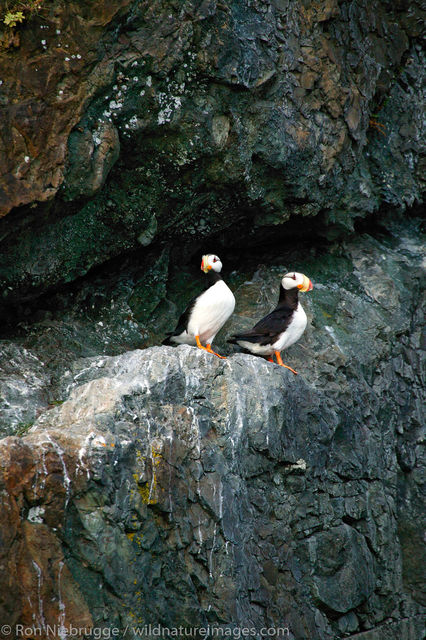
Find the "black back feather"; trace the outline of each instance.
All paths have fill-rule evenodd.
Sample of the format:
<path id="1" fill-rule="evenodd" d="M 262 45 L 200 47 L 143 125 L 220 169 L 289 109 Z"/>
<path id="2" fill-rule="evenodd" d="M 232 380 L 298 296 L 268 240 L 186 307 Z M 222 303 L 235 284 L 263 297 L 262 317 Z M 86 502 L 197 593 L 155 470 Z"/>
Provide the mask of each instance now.
<path id="1" fill-rule="evenodd" d="M 239 340 L 242 340 L 263 346 L 275 343 L 283 332 L 288 328 L 298 304 L 298 289 L 285 290 L 281 284 L 279 301 L 277 307 L 270 313 L 263 318 L 249 331 L 231 336 L 226 342 L 237 344 Z"/>

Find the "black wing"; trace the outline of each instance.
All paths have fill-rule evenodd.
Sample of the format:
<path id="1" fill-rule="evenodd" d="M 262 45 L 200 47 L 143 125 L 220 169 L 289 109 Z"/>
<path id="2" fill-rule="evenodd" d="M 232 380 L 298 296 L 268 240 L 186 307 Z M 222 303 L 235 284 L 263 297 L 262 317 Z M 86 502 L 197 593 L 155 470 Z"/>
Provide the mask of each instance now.
<path id="1" fill-rule="evenodd" d="M 173 336 L 179 335 L 185 331 L 187 327 L 192 310 L 200 294 L 193 297 L 184 311 L 181 315 L 179 319 L 176 327 L 174 331 L 168 333 L 166 339 L 161 344 L 167 345 L 171 345 L 170 338 Z"/>
<path id="2" fill-rule="evenodd" d="M 236 343 L 240 340 L 244 340 L 250 342 L 257 343 L 261 345 L 265 345 L 274 343 L 282 333 L 286 330 L 290 323 L 294 312 L 290 307 L 282 306 L 275 309 L 269 314 L 263 318 L 250 330 L 244 333 L 233 335 L 227 342 Z"/>

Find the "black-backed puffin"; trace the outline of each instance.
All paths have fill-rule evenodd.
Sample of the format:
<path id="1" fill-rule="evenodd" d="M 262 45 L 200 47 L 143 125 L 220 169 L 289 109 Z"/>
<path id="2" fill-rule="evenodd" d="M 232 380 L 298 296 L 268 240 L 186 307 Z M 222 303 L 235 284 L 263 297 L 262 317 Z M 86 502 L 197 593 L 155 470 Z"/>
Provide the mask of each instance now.
<path id="1" fill-rule="evenodd" d="M 306 314 L 298 300 L 299 291 L 306 292 L 313 289 L 312 283 L 305 275 L 295 272 L 285 274 L 281 282 L 279 300 L 275 309 L 261 320 L 249 331 L 231 336 L 227 342 L 237 344 L 255 355 L 268 356 L 268 360 L 273 362 L 272 354 L 275 354 L 278 364 L 289 369 L 297 375 L 296 371 L 282 362 L 281 351 L 293 344 L 302 336 L 307 324 Z"/>
<path id="2" fill-rule="evenodd" d="M 164 340 L 163 344 L 169 345 L 173 343 L 194 345 L 219 357 L 224 358 L 212 350 L 211 344 L 218 332 L 233 313 L 235 305 L 235 299 L 233 294 L 221 277 L 222 263 L 217 255 L 207 254 L 202 257 L 201 270 L 207 274 L 207 287 L 202 293 L 192 299 L 179 319 L 176 329 Z"/>

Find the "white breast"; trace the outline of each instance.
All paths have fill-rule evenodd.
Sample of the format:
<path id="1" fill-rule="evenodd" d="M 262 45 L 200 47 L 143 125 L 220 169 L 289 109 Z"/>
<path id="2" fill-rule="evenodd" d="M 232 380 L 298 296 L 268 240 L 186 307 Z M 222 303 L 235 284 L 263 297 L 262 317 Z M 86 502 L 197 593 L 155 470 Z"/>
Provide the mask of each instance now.
<path id="1" fill-rule="evenodd" d="M 206 343 L 211 342 L 216 334 L 222 327 L 234 311 L 235 303 L 234 295 L 224 281 L 220 280 L 203 293 L 198 299 L 193 309 L 188 326 L 188 333 L 194 335 L 199 335 L 202 343 Z"/>
<path id="2" fill-rule="evenodd" d="M 174 338 L 174 342 L 185 342 L 191 344 L 195 344 L 195 335 L 200 335 L 200 341 L 204 344 L 211 343 L 218 332 L 233 313 L 235 306 L 235 299 L 233 294 L 224 281 L 220 280 L 209 288 L 199 296 L 191 312 L 187 329 L 182 335 Z"/>
<path id="3" fill-rule="evenodd" d="M 291 321 L 286 330 L 273 345 L 274 350 L 281 351 L 287 348 L 299 340 L 306 328 L 307 324 L 307 317 L 305 311 L 299 302 L 298 305 L 294 313 Z"/>

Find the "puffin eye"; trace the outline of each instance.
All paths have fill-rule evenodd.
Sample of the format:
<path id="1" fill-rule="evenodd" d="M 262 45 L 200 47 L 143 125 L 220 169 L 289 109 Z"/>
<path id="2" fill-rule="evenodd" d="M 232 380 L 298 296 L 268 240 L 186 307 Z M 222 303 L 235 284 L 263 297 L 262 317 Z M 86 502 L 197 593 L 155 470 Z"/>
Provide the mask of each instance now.
<path id="1" fill-rule="evenodd" d="M 291 276 L 295 281 L 296 279 L 296 274 L 295 273 Z"/>
<path id="2" fill-rule="evenodd" d="M 215 256 L 213 259 L 213 262 L 217 262 L 217 258 Z"/>

